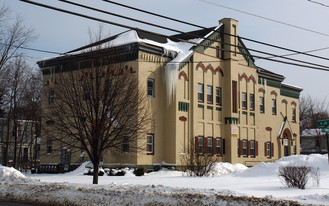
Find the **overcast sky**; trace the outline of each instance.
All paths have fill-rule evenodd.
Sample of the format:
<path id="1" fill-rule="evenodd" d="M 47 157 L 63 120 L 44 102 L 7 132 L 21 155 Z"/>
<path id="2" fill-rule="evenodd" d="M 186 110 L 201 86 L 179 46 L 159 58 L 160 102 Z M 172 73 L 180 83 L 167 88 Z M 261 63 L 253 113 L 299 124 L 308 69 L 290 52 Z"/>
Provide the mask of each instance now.
<path id="1" fill-rule="evenodd" d="M 328 47 L 328 49 L 311 53 L 313 54 L 329 58 L 329 1 L 325 0 L 319 0 L 315 3 L 307 0 L 206 0 L 219 5 L 215 5 L 198 0 L 112 0 L 127 5 L 203 26 L 209 27 L 218 25 L 218 20 L 225 18 L 233 18 L 239 21 L 238 32 L 240 36 L 300 51 L 308 51 Z M 98 22 L 32 5 L 16 0 L 0 0 L 0 2 L 5 2 L 13 14 L 22 16 L 26 24 L 34 28 L 38 38 L 28 46 L 32 48 L 60 52 L 66 52 L 84 45 L 90 42 L 88 28 L 95 31 L 98 27 Z M 256 65 L 274 72 L 284 75 L 287 79 L 283 82 L 304 88 L 303 96 L 309 95 L 322 100 L 329 97 L 329 72 L 309 69 L 262 60 L 256 60 Z M 177 23 L 127 9 L 99 0 L 70 0 L 119 14 L 184 31 L 196 30 L 197 28 Z M 164 34 L 175 34 L 168 31 L 140 24 L 130 21 L 68 5 L 68 4 L 54 0 L 34 0 L 34 1 L 89 15 L 107 20 Z M 244 41 L 247 47 L 281 55 L 291 53 L 287 51 L 279 50 L 250 42 Z M 225 6 L 307 29 L 316 32 L 312 32 L 285 25 L 225 8 L 219 6 Z M 324 65 L 329 67 L 329 61 L 297 55 L 289 57 Z M 24 51 L 32 57 L 31 61 L 35 62 L 55 55 L 45 53 Z M 104 27 L 106 32 L 112 35 L 127 30 L 116 26 L 106 24 Z"/>

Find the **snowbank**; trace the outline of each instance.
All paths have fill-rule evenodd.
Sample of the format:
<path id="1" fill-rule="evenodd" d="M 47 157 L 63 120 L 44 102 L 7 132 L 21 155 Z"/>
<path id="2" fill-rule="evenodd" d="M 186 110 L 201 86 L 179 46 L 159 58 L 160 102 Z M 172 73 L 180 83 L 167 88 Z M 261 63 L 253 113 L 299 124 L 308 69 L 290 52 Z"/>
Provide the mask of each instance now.
<path id="1" fill-rule="evenodd" d="M 0 199 L 5 197 L 17 201 L 23 201 L 47 204 L 70 205 L 157 205 L 223 205 L 227 204 L 234 205 L 294 205 L 298 204 L 313 205 L 329 205 L 329 168 L 327 155 L 314 154 L 310 155 L 291 156 L 283 158 L 274 163 L 261 163 L 251 168 L 238 164 L 234 165 L 227 163 L 217 163 L 212 177 L 190 177 L 181 172 L 165 169 L 147 174 L 145 176 L 137 177 L 130 173 L 125 176 L 99 176 L 99 185 L 92 185 L 92 176 L 83 175 L 85 165 L 70 173 L 62 174 L 26 174 L 26 177 L 15 169 L 0 166 L 0 177 L 2 181 L 0 185 Z M 287 165 L 305 165 L 320 168 L 320 186 L 307 185 L 306 189 L 288 188 L 283 185 L 277 175 L 278 167 Z M 42 181 L 32 181 L 38 178 Z"/>
<path id="2" fill-rule="evenodd" d="M 242 164 L 234 164 L 234 165 L 230 163 L 224 162 L 217 162 L 212 171 L 210 171 L 210 176 L 220 176 L 224 175 L 237 171 L 241 171 L 246 170 L 249 168 Z"/>
<path id="3" fill-rule="evenodd" d="M 0 175 L 1 181 L 2 183 L 6 182 L 7 183 L 11 183 L 26 182 L 27 180 L 26 176 L 24 175 L 20 172 L 14 168 L 10 167 L 7 167 L 0 165 Z"/>

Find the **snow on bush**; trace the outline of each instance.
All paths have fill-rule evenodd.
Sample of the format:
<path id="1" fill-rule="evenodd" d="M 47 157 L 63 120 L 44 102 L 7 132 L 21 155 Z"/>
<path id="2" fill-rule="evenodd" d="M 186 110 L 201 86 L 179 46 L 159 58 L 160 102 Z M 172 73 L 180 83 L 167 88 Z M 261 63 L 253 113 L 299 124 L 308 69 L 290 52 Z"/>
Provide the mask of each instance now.
<path id="1" fill-rule="evenodd" d="M 240 171 L 248 169 L 249 168 L 242 164 L 233 164 L 225 162 L 216 162 L 212 170 L 210 171 L 209 176 L 220 176 L 231 173 L 236 171 Z"/>
<path id="2" fill-rule="evenodd" d="M 10 167 L 7 167 L 0 165 L 0 174 L 1 182 L 5 182 L 10 183 L 15 182 L 13 183 L 20 182 L 26 182 L 27 179 L 25 175 L 24 175 L 19 171 L 14 168 Z"/>

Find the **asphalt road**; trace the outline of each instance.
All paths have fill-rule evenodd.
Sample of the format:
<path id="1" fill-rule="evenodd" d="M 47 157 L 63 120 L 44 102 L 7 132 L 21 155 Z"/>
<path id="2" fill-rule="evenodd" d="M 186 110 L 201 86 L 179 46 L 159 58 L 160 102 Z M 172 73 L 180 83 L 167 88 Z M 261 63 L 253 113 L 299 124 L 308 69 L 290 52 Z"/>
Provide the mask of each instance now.
<path id="1" fill-rule="evenodd" d="M 0 201 L 0 206 L 40 206 L 42 205 L 32 204 L 22 203 L 12 202 L 8 202 Z"/>

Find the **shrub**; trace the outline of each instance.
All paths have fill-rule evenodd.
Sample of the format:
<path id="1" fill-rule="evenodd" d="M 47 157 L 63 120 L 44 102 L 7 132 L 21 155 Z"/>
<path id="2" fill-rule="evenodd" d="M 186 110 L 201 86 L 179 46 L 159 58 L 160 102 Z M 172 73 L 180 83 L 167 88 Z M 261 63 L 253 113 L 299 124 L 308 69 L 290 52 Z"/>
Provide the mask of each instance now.
<path id="1" fill-rule="evenodd" d="M 182 163 L 186 165 L 186 171 L 188 176 L 209 176 L 211 172 L 214 168 L 216 164 L 215 163 L 219 161 L 217 157 L 212 155 L 204 154 L 199 154 L 196 149 L 195 147 L 195 143 L 191 140 L 190 146 L 188 150 L 182 157 Z"/>
<path id="2" fill-rule="evenodd" d="M 111 169 L 107 171 L 108 176 L 124 176 L 126 172 L 123 170 L 117 170 Z"/>
<path id="3" fill-rule="evenodd" d="M 140 167 L 142 168 L 135 168 L 133 173 L 137 176 L 143 176 L 145 174 L 146 170 L 147 169 Z"/>
<path id="4" fill-rule="evenodd" d="M 305 189 L 305 187 L 310 178 L 312 178 L 314 183 L 319 184 L 319 168 L 315 168 L 308 166 L 297 166 L 287 165 L 289 166 L 284 166 L 280 167 L 278 173 L 279 177 L 281 177 L 284 184 L 288 187 L 296 187 L 300 189 Z"/>
<path id="5" fill-rule="evenodd" d="M 104 171 L 102 168 L 99 168 L 98 174 L 99 176 L 103 176 L 105 172 Z M 83 174 L 85 175 L 93 175 L 93 169 L 89 169 L 88 171 Z"/>

